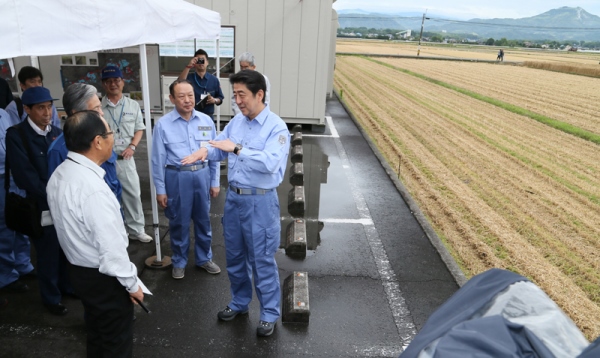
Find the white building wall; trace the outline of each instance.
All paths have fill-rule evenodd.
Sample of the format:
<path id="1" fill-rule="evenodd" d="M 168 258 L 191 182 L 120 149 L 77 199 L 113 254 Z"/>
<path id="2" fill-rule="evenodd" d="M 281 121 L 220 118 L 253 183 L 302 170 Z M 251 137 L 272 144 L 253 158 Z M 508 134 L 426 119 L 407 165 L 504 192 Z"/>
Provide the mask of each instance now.
<path id="1" fill-rule="evenodd" d="M 269 78 L 271 85 L 271 109 L 289 122 L 306 123 L 323 123 L 327 88 L 329 77 L 333 75 L 329 68 L 332 55 L 331 46 L 332 0 L 186 0 L 199 6 L 220 12 L 222 26 L 235 26 L 235 57 L 246 51 L 253 53 L 256 59 L 257 70 L 263 73 Z M 230 97 L 230 87 L 226 79 L 221 79 L 222 87 L 226 97 Z M 221 107 L 221 114 L 226 116 L 230 113 L 228 100 Z M 240 69 L 236 59 L 236 72 Z"/>

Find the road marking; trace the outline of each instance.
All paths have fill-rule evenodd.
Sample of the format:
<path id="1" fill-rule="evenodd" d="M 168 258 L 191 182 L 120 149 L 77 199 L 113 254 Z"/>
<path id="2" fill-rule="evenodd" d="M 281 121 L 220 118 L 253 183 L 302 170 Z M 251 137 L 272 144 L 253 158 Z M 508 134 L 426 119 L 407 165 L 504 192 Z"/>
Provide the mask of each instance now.
<path id="1" fill-rule="evenodd" d="M 330 128 L 331 134 L 304 134 L 303 132 L 303 137 L 312 137 L 331 138 L 339 138 L 339 134 L 338 134 L 337 130 L 333 124 L 331 116 L 326 116 L 325 119 L 329 128 Z"/>
<path id="2" fill-rule="evenodd" d="M 368 218 L 356 219 L 331 218 L 329 219 L 322 219 L 318 220 L 324 223 L 329 223 L 350 224 L 356 224 L 369 225 L 373 225 L 373 224 L 372 220 Z"/>
<path id="3" fill-rule="evenodd" d="M 398 332 L 402 342 L 402 351 L 407 347 L 416 334 L 416 328 L 413 322 L 408 308 L 399 286 L 396 275 L 392 268 L 387 255 L 371 217 L 370 212 L 359 186 L 356 180 L 350 171 L 351 167 L 346 152 L 330 117 L 328 121 L 336 145 L 345 174 L 348 180 L 359 215 L 359 220 L 363 225 L 367 239 L 386 293 Z"/>

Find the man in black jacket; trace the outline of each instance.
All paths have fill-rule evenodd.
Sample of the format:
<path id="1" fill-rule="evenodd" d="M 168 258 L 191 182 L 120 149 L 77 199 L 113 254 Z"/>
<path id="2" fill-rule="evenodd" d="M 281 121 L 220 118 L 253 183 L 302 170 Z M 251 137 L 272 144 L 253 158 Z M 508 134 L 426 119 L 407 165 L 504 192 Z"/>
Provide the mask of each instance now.
<path id="1" fill-rule="evenodd" d="M 49 90 L 41 86 L 30 88 L 23 92 L 22 101 L 28 119 L 8 129 L 6 137 L 6 159 L 9 164 L 15 182 L 18 187 L 26 191 L 27 197 L 36 199 L 40 210 L 48 210 L 46 187 L 48 180 L 48 169 L 47 150 L 51 143 L 62 132 L 60 128 L 51 125 L 54 100 L 51 96 Z M 44 226 L 42 238 L 31 238 L 37 253 L 37 270 L 42 302 L 51 313 L 57 315 L 64 315 L 68 312 L 66 307 L 61 304 L 62 294 L 72 294 L 72 290 L 67 273 L 67 261 L 60 247 L 54 225 Z"/>

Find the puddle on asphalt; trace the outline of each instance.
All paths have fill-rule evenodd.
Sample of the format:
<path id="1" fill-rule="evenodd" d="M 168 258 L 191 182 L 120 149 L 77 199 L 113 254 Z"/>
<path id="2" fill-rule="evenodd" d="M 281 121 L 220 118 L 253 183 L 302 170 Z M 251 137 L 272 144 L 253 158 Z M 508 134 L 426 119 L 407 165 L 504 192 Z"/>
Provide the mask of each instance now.
<path id="1" fill-rule="evenodd" d="M 321 185 L 327 183 L 327 177 L 329 165 L 329 161 L 328 157 L 317 144 L 309 143 L 304 139 L 302 145 L 302 167 L 303 171 L 302 180 L 299 179 L 298 171 L 294 169 L 297 160 L 299 156 L 294 154 L 293 147 L 289 157 L 284 179 L 277 190 L 280 204 L 281 224 L 281 239 L 280 248 L 286 248 L 288 226 L 298 219 L 304 220 L 306 228 L 306 240 L 307 256 L 311 256 L 320 244 L 320 238 L 319 233 L 323 229 L 324 223 L 319 221 L 319 213 L 321 194 Z M 298 191 L 294 188 L 301 185 L 304 187 L 304 210 L 301 210 L 295 195 Z"/>

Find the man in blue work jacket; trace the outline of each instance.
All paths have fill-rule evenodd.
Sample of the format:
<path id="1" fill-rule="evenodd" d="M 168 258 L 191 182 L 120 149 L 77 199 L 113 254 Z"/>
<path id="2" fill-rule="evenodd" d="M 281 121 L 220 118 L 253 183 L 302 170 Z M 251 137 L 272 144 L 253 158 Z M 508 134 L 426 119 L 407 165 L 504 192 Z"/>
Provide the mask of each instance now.
<path id="1" fill-rule="evenodd" d="M 187 157 L 181 162 L 185 165 L 206 159 L 219 161 L 228 158 L 228 178 L 229 186 L 222 220 L 226 247 L 227 270 L 230 281 L 232 298 L 227 307 L 218 313 L 218 318 L 225 321 L 231 320 L 239 314 L 246 314 L 252 297 L 252 280 L 260 303 L 260 321 L 256 331 L 258 336 L 270 336 L 280 315 L 280 285 L 275 255 L 280 243 L 280 211 L 276 189 L 282 181 L 288 157 L 290 144 L 290 134 L 284 121 L 270 110 L 269 106 L 264 104 L 266 85 L 263 74 L 250 70 L 243 70 L 230 77 L 236 102 L 241 112 L 232 119 L 221 134 L 206 147 Z"/>
<path id="2" fill-rule="evenodd" d="M 48 171 L 47 150 L 51 143 L 62 133 L 61 129 L 51 125 L 54 100 L 51 96 L 49 90 L 40 86 L 34 86 L 24 91 L 22 97 L 24 109 L 27 114 L 27 119 L 20 123 L 9 128 L 6 135 L 6 160 L 9 165 L 16 185 L 25 191 L 28 198 L 36 198 L 39 210 L 44 211 L 49 210 L 47 201 L 46 186 L 48 179 Z M 56 231 L 53 225 L 43 226 L 43 235 L 38 238 L 30 238 L 35 247 L 37 255 L 37 272 L 42 302 L 51 314 L 64 315 L 68 313 L 67 309 L 61 302 L 63 294 L 73 294 L 67 270 L 68 262 L 59 245 Z"/>
<path id="3" fill-rule="evenodd" d="M 195 247 L 195 265 L 212 274 L 218 274 L 221 270 L 212 260 L 212 233 L 209 214 L 210 208 L 210 197 L 217 197 L 220 191 L 219 178 L 219 162 L 190 162 L 182 165 L 182 159 L 195 152 L 216 136 L 215 128 L 211 118 L 194 109 L 194 89 L 188 81 L 179 79 L 170 85 L 170 100 L 175 105 L 175 109 L 158 120 L 153 132 L 152 161 L 152 173 L 157 195 L 157 202 L 165 211 L 165 215 L 169 220 L 170 240 L 173 253 L 172 258 L 173 269 L 172 274 L 173 279 L 182 279 L 185 273 L 190 243 L 190 218 L 194 223 Z"/>

